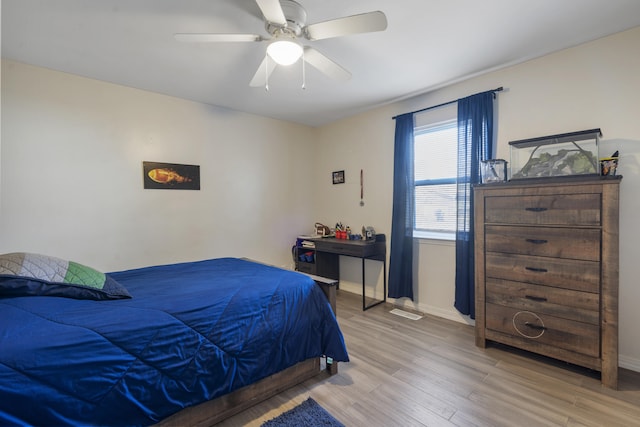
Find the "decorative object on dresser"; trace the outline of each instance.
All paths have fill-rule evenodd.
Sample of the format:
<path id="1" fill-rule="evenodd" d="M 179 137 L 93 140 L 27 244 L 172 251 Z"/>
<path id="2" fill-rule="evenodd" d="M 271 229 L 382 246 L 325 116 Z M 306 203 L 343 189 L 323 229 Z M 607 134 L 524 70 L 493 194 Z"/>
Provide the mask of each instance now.
<path id="1" fill-rule="evenodd" d="M 502 182 L 507 181 L 507 162 L 502 159 L 489 159 L 481 161 L 480 169 L 481 173 L 481 181 L 484 185 L 484 183 L 489 183 Z"/>
<path id="2" fill-rule="evenodd" d="M 598 141 L 602 133 L 600 128 L 527 139 L 516 141 L 510 141 L 511 179 L 525 179 L 581 175 L 599 175 L 599 169 L 598 165 L 599 153 Z"/>
<path id="3" fill-rule="evenodd" d="M 479 185 L 474 188 L 475 206 L 475 257 L 476 345 L 483 348 L 490 340 L 600 371 L 603 385 L 617 389 L 618 369 L 618 324 L 619 186 L 622 177 L 597 177 L 568 177 L 515 181 L 498 184 Z"/>

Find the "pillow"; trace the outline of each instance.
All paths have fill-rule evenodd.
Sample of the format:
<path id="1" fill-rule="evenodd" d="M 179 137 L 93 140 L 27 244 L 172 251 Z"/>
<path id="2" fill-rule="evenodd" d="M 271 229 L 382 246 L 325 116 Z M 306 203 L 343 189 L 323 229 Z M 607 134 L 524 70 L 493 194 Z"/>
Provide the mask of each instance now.
<path id="1" fill-rule="evenodd" d="M 9 253 L 0 255 L 0 297 L 33 296 L 56 296 L 80 299 L 100 300 L 132 298 L 125 287 L 107 275 L 92 268 L 78 263 L 44 255 L 28 253 Z"/>

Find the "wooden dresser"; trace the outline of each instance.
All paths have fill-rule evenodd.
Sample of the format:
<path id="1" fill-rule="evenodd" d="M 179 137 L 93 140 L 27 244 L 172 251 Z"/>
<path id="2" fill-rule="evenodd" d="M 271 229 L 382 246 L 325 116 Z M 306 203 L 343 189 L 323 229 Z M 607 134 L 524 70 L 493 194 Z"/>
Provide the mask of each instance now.
<path id="1" fill-rule="evenodd" d="M 490 340 L 600 371 L 603 385 L 617 389 L 618 369 L 618 322 L 619 186 L 622 177 L 563 178 L 479 185 L 474 188 L 475 206 L 475 245 L 476 345 L 484 348 Z"/>

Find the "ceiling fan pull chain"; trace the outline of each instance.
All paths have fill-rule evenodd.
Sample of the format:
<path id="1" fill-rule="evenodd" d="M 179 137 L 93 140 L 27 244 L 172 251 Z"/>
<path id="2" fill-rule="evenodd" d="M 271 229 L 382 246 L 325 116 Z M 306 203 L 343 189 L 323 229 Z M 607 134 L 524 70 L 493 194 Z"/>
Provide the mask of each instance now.
<path id="1" fill-rule="evenodd" d="M 306 68 L 305 63 L 306 63 L 304 54 L 304 50 L 303 52 L 302 57 L 302 90 L 305 90 L 306 88 Z"/>
<path id="2" fill-rule="evenodd" d="M 269 89 L 269 81 L 268 62 L 269 64 L 268 54 L 265 53 L 265 89 L 268 93 Z"/>

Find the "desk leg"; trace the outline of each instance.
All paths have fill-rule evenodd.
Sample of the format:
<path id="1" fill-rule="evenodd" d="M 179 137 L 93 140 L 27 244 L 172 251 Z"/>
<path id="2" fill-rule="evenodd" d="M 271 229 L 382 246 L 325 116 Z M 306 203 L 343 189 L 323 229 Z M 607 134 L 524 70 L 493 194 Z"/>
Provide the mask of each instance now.
<path id="1" fill-rule="evenodd" d="M 383 262 L 383 276 L 384 274 L 383 281 L 383 293 L 384 291 L 383 297 L 383 301 L 386 302 L 387 294 L 387 282 L 386 263 L 386 257 L 385 255 Z"/>
<path id="2" fill-rule="evenodd" d="M 365 283 L 365 258 L 362 258 L 362 297 L 363 311 L 364 311 L 368 308 L 366 305 L 366 297 L 365 293 L 366 289 Z"/>
<path id="3" fill-rule="evenodd" d="M 362 289 L 363 307 L 363 311 L 383 303 L 386 302 L 386 293 L 387 293 L 386 289 L 387 285 L 386 274 L 386 258 L 382 260 L 383 262 L 383 275 L 384 273 L 383 282 L 383 299 L 376 301 L 369 305 L 366 305 L 366 297 L 365 293 L 366 289 L 365 282 L 366 284 L 365 277 L 365 264 L 366 258 L 362 258 Z"/>

